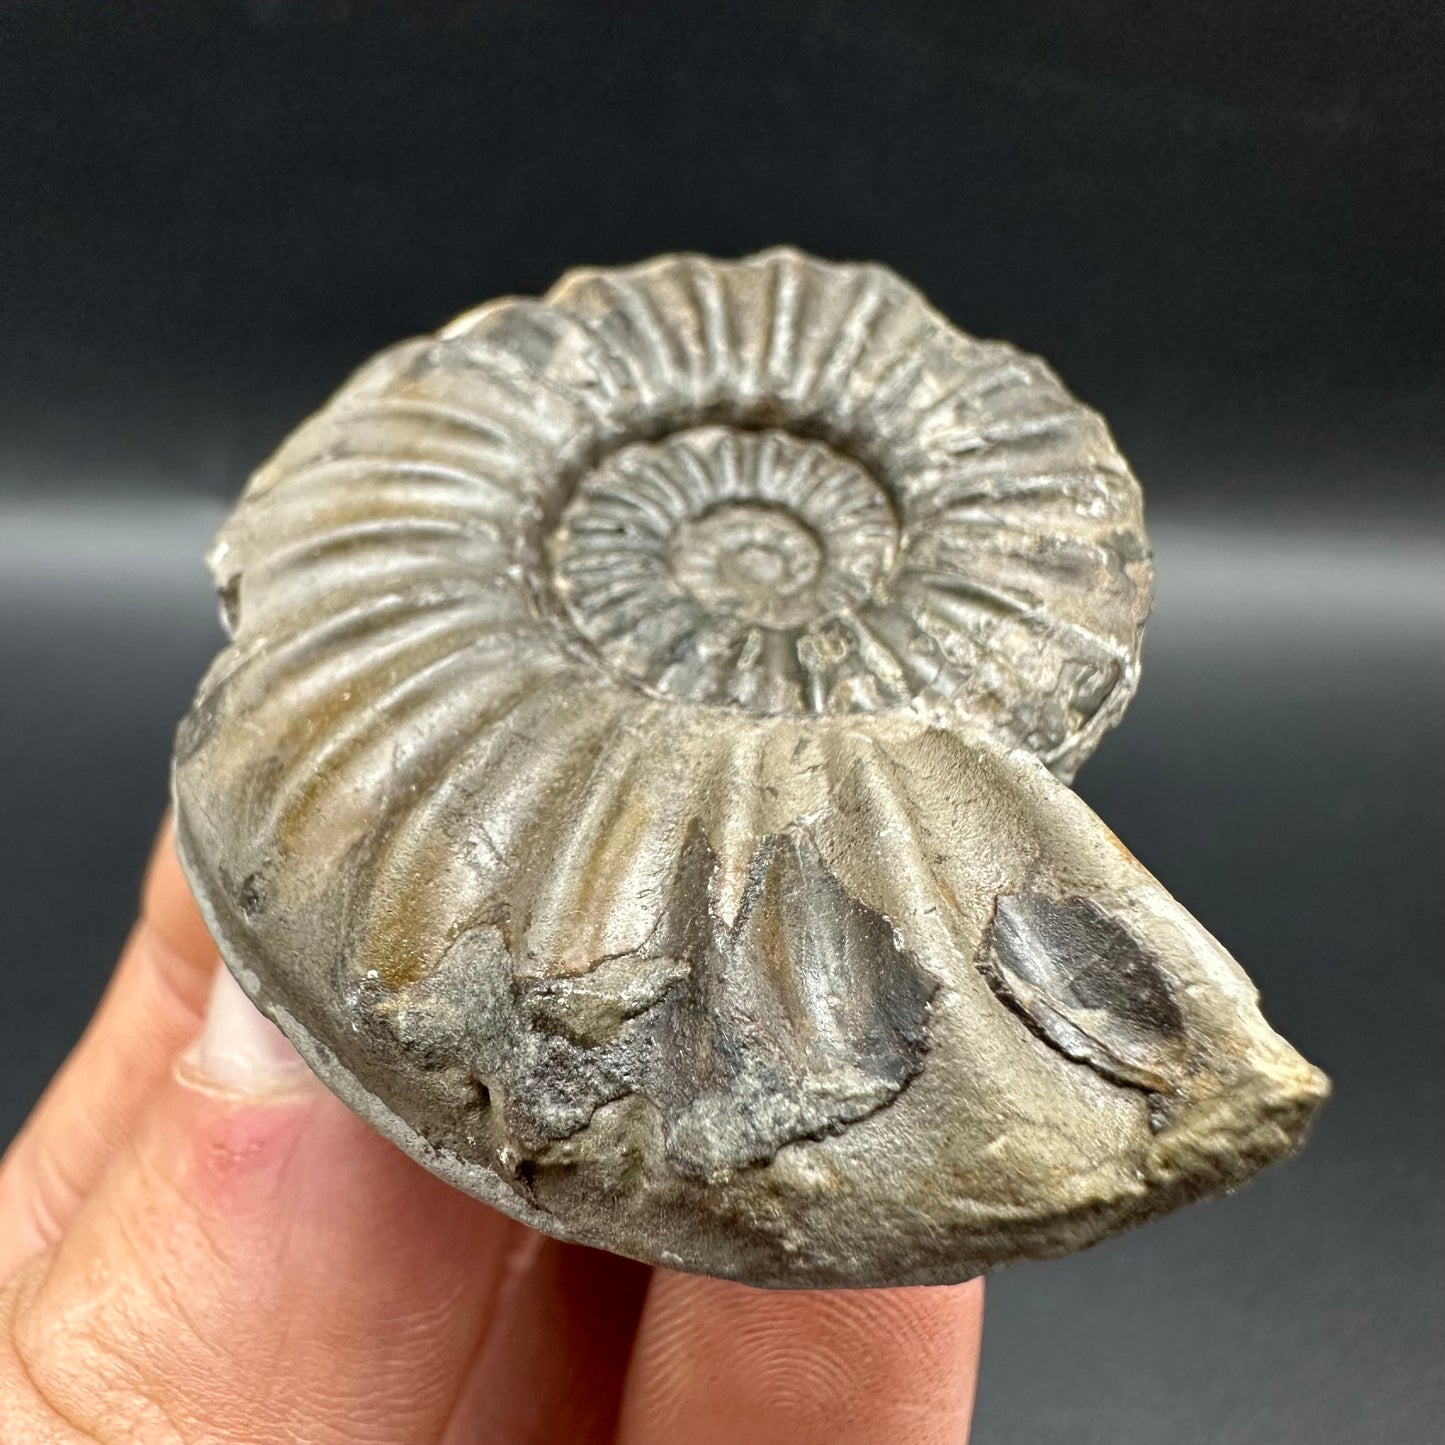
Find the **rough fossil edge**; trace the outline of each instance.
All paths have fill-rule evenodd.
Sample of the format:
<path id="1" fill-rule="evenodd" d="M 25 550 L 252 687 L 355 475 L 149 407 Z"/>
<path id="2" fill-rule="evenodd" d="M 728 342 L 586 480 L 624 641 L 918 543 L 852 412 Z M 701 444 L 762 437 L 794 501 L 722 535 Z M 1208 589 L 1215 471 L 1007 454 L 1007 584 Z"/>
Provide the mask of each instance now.
<path id="1" fill-rule="evenodd" d="M 474 1196 L 550 1234 L 675 1268 L 779 1288 L 857 1287 L 954 1282 L 1020 1259 L 1052 1257 L 1081 1248 L 1191 1201 L 1234 1189 L 1263 1167 L 1301 1148 L 1312 1116 L 1329 1091 L 1327 1081 L 1270 1031 L 1255 1010 L 1253 989 L 1232 961 L 1130 860 L 1130 876 L 1154 898 L 1148 908 L 1174 914 L 1169 931 L 1182 930 L 1191 953 L 1198 949 L 1234 998 L 1225 1013 L 1237 1020 L 1219 1036 L 1226 1057 L 1252 1053 L 1254 1062 L 1226 1068 L 1221 1089 L 1210 1083 L 1180 1118 L 1159 1123 L 1134 1085 L 1110 1079 L 1086 1062 L 1068 1058 L 1057 1040 L 1037 1047 L 1065 1076 L 1090 1085 L 1097 1103 L 1132 1121 L 1116 1140 L 1120 1153 L 1097 1157 L 1091 1169 L 1051 1185 L 1036 1179 L 1032 1201 L 1002 1205 L 965 1199 L 939 1200 L 954 1216 L 946 1228 L 919 1215 L 905 1220 L 896 1238 L 883 1231 L 840 1253 L 831 1240 L 816 1240 L 816 1248 L 782 1252 L 739 1219 L 732 1231 L 703 1205 L 708 1191 L 692 1196 L 700 1205 L 688 1247 L 662 1248 L 628 1222 L 625 1201 L 567 1218 L 534 1203 L 502 1180 L 491 1165 L 438 1149 L 361 1083 L 288 1011 L 244 962 L 245 947 L 235 915 L 203 903 L 208 923 L 246 991 L 284 1030 L 330 1087 L 355 1110 L 433 1171 Z M 782 1161 L 784 1202 L 788 1169 L 807 1171 L 807 1161 L 847 1148 L 867 1152 L 868 1136 L 912 1105 L 907 1090 L 881 1115 L 851 1125 L 844 1137 L 785 1144 L 768 1170 Z M 639 1126 L 636 1113 L 621 1121 L 605 1107 L 582 1134 L 582 1148 L 596 1131 L 601 1152 Z M 1034 762 L 1026 771 L 1034 787 L 1081 819 L 1088 811 Z M 1096 820 L 1087 846 L 1097 852 L 1118 846 Z M 178 825 L 177 842 L 187 872 L 193 870 L 191 839 Z M 999 1026 L 1015 1012 L 989 996 Z M 1137 1114 L 1122 1101 L 1138 1100 Z"/>

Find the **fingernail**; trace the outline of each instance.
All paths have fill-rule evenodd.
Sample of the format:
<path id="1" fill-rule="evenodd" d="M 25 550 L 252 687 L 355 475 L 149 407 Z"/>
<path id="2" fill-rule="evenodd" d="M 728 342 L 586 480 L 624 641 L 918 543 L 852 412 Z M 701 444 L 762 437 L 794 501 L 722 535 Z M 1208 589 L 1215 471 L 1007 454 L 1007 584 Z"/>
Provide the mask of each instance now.
<path id="1" fill-rule="evenodd" d="M 260 1094 L 292 1088 L 310 1078 L 310 1071 L 282 1032 L 257 1009 L 222 963 L 213 982 L 202 1032 L 187 1056 L 187 1064 L 209 1084 L 239 1093 Z"/>

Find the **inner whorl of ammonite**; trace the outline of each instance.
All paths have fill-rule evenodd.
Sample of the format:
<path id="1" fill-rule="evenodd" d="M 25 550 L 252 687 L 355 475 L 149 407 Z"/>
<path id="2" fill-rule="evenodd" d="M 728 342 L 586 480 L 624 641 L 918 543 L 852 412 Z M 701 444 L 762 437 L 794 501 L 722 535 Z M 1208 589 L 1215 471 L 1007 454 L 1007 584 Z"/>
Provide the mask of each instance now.
<path id="1" fill-rule="evenodd" d="M 898 552 L 898 524 L 888 494 L 863 466 L 822 442 L 775 430 L 751 431 L 711 425 L 620 448 L 580 482 L 548 544 L 551 578 L 569 624 L 616 674 L 649 691 L 700 703 L 740 705 L 759 712 L 832 711 L 877 704 L 877 686 L 837 686 L 837 664 L 857 648 L 858 612 L 876 600 Z"/>

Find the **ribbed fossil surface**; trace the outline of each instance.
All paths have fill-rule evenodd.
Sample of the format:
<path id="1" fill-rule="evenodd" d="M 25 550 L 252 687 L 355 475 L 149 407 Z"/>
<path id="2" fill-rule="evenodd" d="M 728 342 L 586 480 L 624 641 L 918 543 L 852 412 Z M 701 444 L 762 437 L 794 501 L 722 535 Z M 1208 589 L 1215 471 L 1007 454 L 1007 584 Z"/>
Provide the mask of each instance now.
<path id="1" fill-rule="evenodd" d="M 208 673 L 178 737 L 173 784 L 182 859 L 228 965 L 337 1094 L 431 1170 L 539 1229 L 653 1261 L 766 1285 L 819 1287 L 958 1280 L 1018 1257 L 1057 1254 L 1242 1179 L 1297 1148 L 1327 1083 L 1263 1023 L 1249 979 L 1066 786 L 1133 693 L 1152 579 L 1138 487 L 1104 426 L 1034 357 L 957 332 L 891 271 L 776 250 L 734 263 L 687 256 L 567 276 L 545 300 L 498 300 L 372 360 L 253 477 L 210 555 L 231 642 Z"/>

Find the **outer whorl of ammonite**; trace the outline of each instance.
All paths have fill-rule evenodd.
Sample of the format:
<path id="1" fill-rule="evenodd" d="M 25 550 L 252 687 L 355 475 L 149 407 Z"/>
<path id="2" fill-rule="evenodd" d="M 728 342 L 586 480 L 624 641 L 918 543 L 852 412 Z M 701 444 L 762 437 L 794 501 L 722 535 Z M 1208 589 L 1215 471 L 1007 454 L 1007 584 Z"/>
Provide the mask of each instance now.
<path id="1" fill-rule="evenodd" d="M 891 272 L 775 251 L 734 263 L 685 256 L 566 277 L 544 300 L 498 300 L 370 362 L 255 475 L 211 555 L 231 642 L 205 678 L 177 741 L 174 787 L 181 857 L 228 965 L 339 1095 L 431 1169 L 538 1228 L 676 1266 L 776 1285 L 884 1284 L 961 1278 L 1021 1254 L 1057 1253 L 1246 1176 L 1298 1144 L 1324 1082 L 1263 1024 L 1240 970 L 1063 785 L 1132 695 L 1152 577 L 1136 485 L 1103 425 L 1035 358 L 959 333 Z"/>

